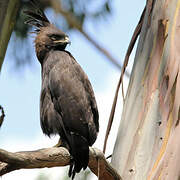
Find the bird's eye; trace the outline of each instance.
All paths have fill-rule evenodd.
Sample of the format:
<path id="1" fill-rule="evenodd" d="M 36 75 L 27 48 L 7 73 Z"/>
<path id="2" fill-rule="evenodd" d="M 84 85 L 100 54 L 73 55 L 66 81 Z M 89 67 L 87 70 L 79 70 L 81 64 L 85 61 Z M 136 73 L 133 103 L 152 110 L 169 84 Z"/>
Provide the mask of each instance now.
<path id="1" fill-rule="evenodd" d="M 54 41 L 58 40 L 63 39 L 63 37 L 59 35 L 54 34 L 50 36 L 49 36 L 52 41 Z"/>
<path id="2" fill-rule="evenodd" d="M 58 39 L 57 38 L 53 36 L 49 38 L 52 38 L 50 39 L 54 41 Z"/>

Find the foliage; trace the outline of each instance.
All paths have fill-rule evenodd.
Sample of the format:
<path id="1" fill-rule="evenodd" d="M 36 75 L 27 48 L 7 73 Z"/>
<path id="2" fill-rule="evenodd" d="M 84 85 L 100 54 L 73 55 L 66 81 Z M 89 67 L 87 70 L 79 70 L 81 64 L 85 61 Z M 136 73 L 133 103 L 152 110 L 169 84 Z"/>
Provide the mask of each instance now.
<path id="1" fill-rule="evenodd" d="M 89 18 L 91 18 L 96 21 L 103 17 L 104 18 L 105 18 L 111 14 L 112 10 L 111 5 L 109 0 L 106 0 L 99 5 L 95 5 L 95 0 L 89 0 L 89 2 L 82 0 L 75 1 L 73 0 L 63 0 L 61 1 L 63 9 L 72 14 L 78 21 L 82 26 L 88 19 Z M 18 14 L 15 27 L 14 30 L 16 34 L 16 36 L 23 38 L 25 38 L 27 35 L 28 29 L 29 29 L 27 25 L 24 24 L 25 18 L 22 12 L 23 9 L 32 9 L 33 7 L 29 0 L 21 0 L 21 5 Z M 43 10 L 48 9 L 46 8 L 51 8 L 51 5 L 49 4 L 49 0 L 44 0 L 46 1 L 41 0 L 37 0 L 39 7 Z M 72 28 L 70 25 L 67 30 L 73 29 Z"/>
<path id="2" fill-rule="evenodd" d="M 80 24 L 82 28 L 86 21 L 90 19 L 95 22 L 101 19 L 105 19 L 111 15 L 112 11 L 111 4 L 109 0 L 104 0 L 98 3 L 94 0 L 89 0 L 89 2 L 82 0 L 75 1 L 73 0 L 62 0 L 58 2 L 60 2 L 63 9 L 75 17 L 78 23 L 80 23 Z M 27 47 L 30 44 L 27 39 L 28 33 L 31 29 L 33 27 L 30 27 L 26 24 L 24 24 L 26 18 L 22 11 L 25 9 L 33 9 L 34 8 L 30 2 L 30 0 L 21 0 L 20 8 L 17 16 L 16 23 L 14 28 L 13 39 L 17 40 L 13 41 L 13 45 L 12 54 L 16 54 L 15 59 L 15 65 L 20 68 L 22 64 L 23 65 L 31 63 L 31 57 L 29 61 L 27 57 L 28 56 L 29 56 L 28 52 Z M 36 2 L 41 9 L 46 11 L 47 10 L 51 13 L 55 13 L 51 7 L 51 0 L 37 0 Z M 61 28 L 65 32 L 73 29 L 74 27 L 70 26 L 64 17 L 60 14 L 58 14 L 59 23 L 57 26 Z M 19 48 L 18 44 L 26 44 L 22 51 L 27 53 L 19 58 L 18 57 Z"/>

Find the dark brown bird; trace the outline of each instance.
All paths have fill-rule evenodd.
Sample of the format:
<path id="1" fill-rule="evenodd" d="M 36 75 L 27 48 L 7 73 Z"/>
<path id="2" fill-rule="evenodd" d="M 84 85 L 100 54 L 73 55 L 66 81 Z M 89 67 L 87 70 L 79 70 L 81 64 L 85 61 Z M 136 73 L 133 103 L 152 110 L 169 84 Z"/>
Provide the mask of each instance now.
<path id="1" fill-rule="evenodd" d="M 65 50 L 66 46 L 70 43 L 68 36 L 49 22 L 49 21 L 43 12 L 39 8 L 36 12 L 30 11 L 24 11 L 24 13 L 30 17 L 26 23 L 36 27 L 35 31 L 37 35 L 35 41 L 36 54 L 42 68 L 42 84 L 40 102 L 40 116 L 41 126 L 44 133 L 49 136 L 56 134 L 60 135 L 61 141 L 61 145 L 67 147 L 72 157 L 69 173 L 73 180 L 75 173 L 80 172 L 81 168 L 86 169 L 89 161 L 89 146 L 92 146 L 96 139 L 99 129 L 99 125 L 98 121 L 99 117 L 95 98 L 93 90 L 87 76 L 71 54 L 71 53 Z"/>

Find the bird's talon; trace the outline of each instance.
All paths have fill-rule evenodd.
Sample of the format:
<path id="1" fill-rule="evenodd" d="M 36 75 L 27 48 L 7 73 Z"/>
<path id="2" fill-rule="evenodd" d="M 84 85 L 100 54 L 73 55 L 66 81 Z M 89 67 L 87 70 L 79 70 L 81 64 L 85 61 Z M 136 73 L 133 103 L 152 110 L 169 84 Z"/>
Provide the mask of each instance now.
<path id="1" fill-rule="evenodd" d="M 58 142 L 58 143 L 52 147 L 61 147 L 62 146 L 62 142 L 60 138 Z"/>

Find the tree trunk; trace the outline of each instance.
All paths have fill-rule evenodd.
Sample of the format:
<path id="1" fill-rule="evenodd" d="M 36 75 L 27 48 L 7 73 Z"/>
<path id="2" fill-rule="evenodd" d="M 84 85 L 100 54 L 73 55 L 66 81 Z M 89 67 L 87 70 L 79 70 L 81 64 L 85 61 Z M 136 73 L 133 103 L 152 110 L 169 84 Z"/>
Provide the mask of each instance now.
<path id="1" fill-rule="evenodd" d="M 0 0 L 0 72 L 3 62 L 7 47 L 12 31 L 14 27 L 17 12 L 20 2 L 20 0 Z"/>
<path id="2" fill-rule="evenodd" d="M 112 160 L 112 165 L 116 168 L 124 180 L 143 180 L 147 179 L 156 180 L 160 179 L 173 180 L 180 178 L 180 142 L 178 138 L 180 138 L 180 126 L 179 122 L 180 118 L 180 0 L 149 0 L 147 2 L 146 11 L 135 58 L 133 69 L 126 97 L 121 121 L 114 149 Z"/>

